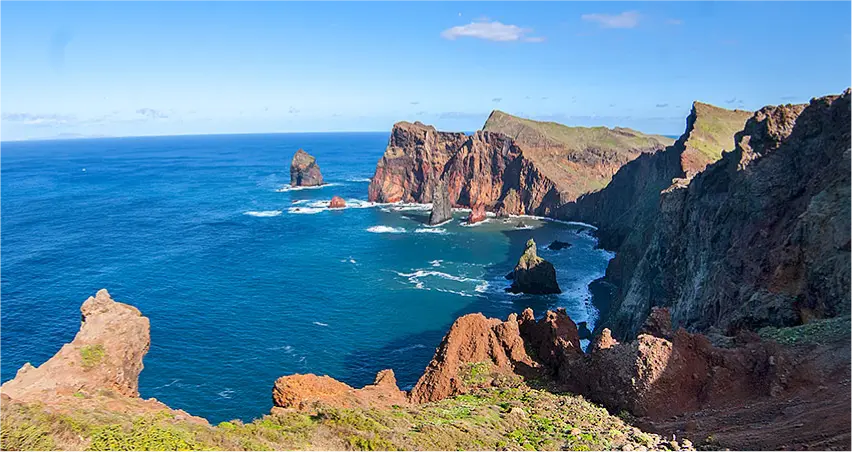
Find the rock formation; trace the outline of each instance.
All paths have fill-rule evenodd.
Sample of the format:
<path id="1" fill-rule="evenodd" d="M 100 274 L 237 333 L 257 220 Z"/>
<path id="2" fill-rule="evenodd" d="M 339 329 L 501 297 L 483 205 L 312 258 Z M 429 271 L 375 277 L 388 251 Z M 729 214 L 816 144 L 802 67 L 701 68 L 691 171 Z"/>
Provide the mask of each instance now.
<path id="1" fill-rule="evenodd" d="M 515 293 L 546 294 L 561 293 L 556 277 L 556 272 L 554 266 L 549 262 L 538 256 L 535 242 L 532 238 L 526 242 L 526 247 L 518 263 L 510 274 L 513 281 L 509 291 Z"/>
<path id="2" fill-rule="evenodd" d="M 439 132 L 433 127 L 417 123 L 400 122 L 394 126 L 385 154 L 379 162 L 369 188 L 369 200 L 379 202 L 432 202 L 434 187 L 440 178 L 447 182 L 451 204 L 458 206 L 472 207 L 477 204 L 503 215 L 516 214 L 548 215 L 554 213 L 558 206 L 588 191 L 603 187 L 619 166 L 645 152 L 655 152 L 672 141 L 664 137 L 648 136 L 628 129 L 576 128 L 519 119 L 494 111 L 483 129 L 470 136 L 459 133 Z"/>
<path id="3" fill-rule="evenodd" d="M 204 423 L 203 419 L 191 417 L 183 411 L 173 410 L 153 399 L 145 400 L 139 398 L 138 379 L 143 367 L 142 359 L 149 349 L 150 341 L 149 320 L 135 307 L 114 301 L 106 289 L 101 289 L 94 297 L 90 297 L 81 305 L 82 321 L 79 331 L 71 342 L 63 346 L 53 357 L 37 368 L 27 363 L 19 370 L 14 378 L 0 386 L 0 393 L 17 403 L 41 403 L 63 410 L 71 410 L 82 407 L 92 407 L 112 409 L 117 411 L 143 413 L 167 410 L 180 418 Z"/>
<path id="4" fill-rule="evenodd" d="M 547 248 L 551 250 L 555 250 L 556 251 L 571 247 L 573 245 L 570 243 L 557 240 L 554 240 L 549 244 Z"/>
<path id="5" fill-rule="evenodd" d="M 453 216 L 452 207 L 446 185 L 442 180 L 439 180 L 434 190 L 430 215 L 428 222 L 429 225 L 437 225 L 451 220 Z"/>
<path id="6" fill-rule="evenodd" d="M 300 411 L 311 411 L 318 404 L 322 404 L 345 408 L 359 407 L 364 408 L 385 408 L 395 405 L 407 405 L 406 393 L 398 388 L 393 370 L 388 370 L 379 371 L 373 384 L 360 389 L 355 389 L 330 377 L 311 374 L 302 375 L 298 374 L 280 377 L 273 386 L 273 401 L 276 409 L 294 409 Z"/>
<path id="7" fill-rule="evenodd" d="M 736 134 L 736 148 L 690 180 L 679 182 L 664 190 L 659 201 L 659 215 L 645 220 L 645 240 L 637 240 L 626 255 L 620 249 L 608 272 L 621 286 L 610 314 L 602 326 L 609 326 L 618 337 L 634 337 L 653 306 L 669 306 L 673 324 L 701 332 L 716 327 L 733 334 L 737 329 L 801 324 L 815 318 L 836 316 L 850 311 L 850 133 L 850 95 L 848 90 L 841 96 L 830 96 L 812 100 L 809 105 L 766 106 L 749 119 L 743 131 Z"/>
<path id="8" fill-rule="evenodd" d="M 488 217 L 484 205 L 478 203 L 473 205 L 469 214 L 466 221 L 469 225 L 484 221 Z"/>
<path id="9" fill-rule="evenodd" d="M 320 169 L 315 158 L 300 148 L 295 154 L 292 160 L 290 168 L 290 185 L 294 187 L 299 186 L 316 186 L 324 184 Z"/>
<path id="10" fill-rule="evenodd" d="M 438 347 L 434 356 L 424 373 L 410 392 L 409 399 L 412 403 L 422 403 L 439 400 L 453 395 L 465 393 L 476 387 L 490 385 L 494 379 L 502 375 L 529 375 L 534 372 L 536 365 L 527 354 L 520 336 L 517 317 L 514 313 L 504 322 L 497 319 L 490 319 L 478 313 L 462 316 L 456 320 Z"/>
<path id="11" fill-rule="evenodd" d="M 329 203 L 328 207 L 331 208 L 344 208 L 346 207 L 346 203 L 344 199 L 338 196 L 333 196 Z"/>

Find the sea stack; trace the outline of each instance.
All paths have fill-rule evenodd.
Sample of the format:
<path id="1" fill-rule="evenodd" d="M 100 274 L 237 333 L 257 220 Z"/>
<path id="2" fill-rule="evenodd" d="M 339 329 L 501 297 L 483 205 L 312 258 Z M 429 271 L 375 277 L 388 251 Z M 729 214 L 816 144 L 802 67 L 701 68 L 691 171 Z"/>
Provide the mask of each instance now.
<path id="1" fill-rule="evenodd" d="M 507 291 L 514 293 L 543 294 L 553 294 L 562 292 L 557 281 L 555 268 L 551 263 L 537 256 L 536 242 L 532 239 L 528 239 L 525 250 L 514 269 L 510 274 L 513 280 L 513 285 Z"/>
<path id="2" fill-rule="evenodd" d="M 344 208 L 346 207 L 346 203 L 344 199 L 339 196 L 333 196 L 329 203 L 329 208 L 334 208 L 332 209 L 340 208 Z"/>
<path id="3" fill-rule="evenodd" d="M 290 185 L 294 187 L 299 186 L 318 186 L 323 184 L 323 179 L 318 165 L 315 158 L 300 148 L 294 156 L 291 163 L 290 172 Z"/>
<path id="4" fill-rule="evenodd" d="M 433 194 L 433 204 L 428 223 L 431 225 L 435 225 L 443 223 L 452 219 L 452 208 L 446 183 L 441 179 L 435 186 Z"/>
<path id="5" fill-rule="evenodd" d="M 476 203 L 472 205 L 471 211 L 468 217 L 467 222 L 469 224 L 474 224 L 485 220 L 487 216 L 484 204 Z"/>

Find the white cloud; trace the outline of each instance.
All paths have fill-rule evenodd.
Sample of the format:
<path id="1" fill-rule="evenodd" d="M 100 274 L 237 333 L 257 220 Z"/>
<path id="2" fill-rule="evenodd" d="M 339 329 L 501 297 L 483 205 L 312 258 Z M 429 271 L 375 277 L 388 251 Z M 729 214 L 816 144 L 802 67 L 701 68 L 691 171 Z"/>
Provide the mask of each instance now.
<path id="1" fill-rule="evenodd" d="M 585 14 L 581 16 L 582 20 L 596 23 L 603 28 L 633 28 L 637 26 L 641 17 L 639 13 L 635 11 L 627 11 L 616 15 L 596 13 L 594 14 Z"/>
<path id="2" fill-rule="evenodd" d="M 13 113 L 2 113 L 2 121 L 18 123 L 26 125 L 52 126 L 68 124 L 76 119 L 75 117 L 69 115 L 47 114 Z"/>
<path id="3" fill-rule="evenodd" d="M 468 37 L 500 42 L 522 41 L 527 42 L 542 42 L 545 38 L 536 36 L 527 36 L 534 31 L 529 28 L 523 28 L 516 25 L 510 25 L 504 24 L 498 21 L 480 21 L 471 22 L 470 24 L 453 27 L 442 32 L 441 36 L 446 39 L 453 40 L 463 37 Z"/>

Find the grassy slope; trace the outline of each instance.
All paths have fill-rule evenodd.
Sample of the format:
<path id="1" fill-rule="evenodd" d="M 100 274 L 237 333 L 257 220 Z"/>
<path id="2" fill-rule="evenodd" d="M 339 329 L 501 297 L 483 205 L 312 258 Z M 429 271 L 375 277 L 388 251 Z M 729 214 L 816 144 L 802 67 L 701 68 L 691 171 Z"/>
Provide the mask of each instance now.
<path id="1" fill-rule="evenodd" d="M 734 147 L 734 135 L 743 129 L 745 122 L 755 113 L 741 110 L 730 110 L 699 102 L 695 102 L 693 107 L 698 118 L 695 127 L 686 143 L 687 148 L 691 148 L 697 150 L 706 158 L 708 163 L 720 160 L 723 150 L 731 151 Z"/>
<path id="2" fill-rule="evenodd" d="M 418 450 L 503 450 L 568 449 L 575 450 L 626 449 L 635 450 L 668 448 L 671 444 L 658 436 L 642 432 L 579 396 L 559 395 L 521 385 L 486 389 L 417 407 L 380 410 L 319 408 L 315 415 L 291 412 L 265 416 L 246 425 L 238 421 L 224 422 L 214 427 L 175 420 L 166 412 L 144 416 L 128 416 L 108 412 L 60 414 L 47 412 L 43 407 L 4 404 L 2 415 L 2 449 L 7 450 L 73 449 L 108 450 L 278 450 L 284 449 Z"/>
<path id="3" fill-rule="evenodd" d="M 491 113 L 482 130 L 502 133 L 511 137 L 524 148 L 525 155 L 536 163 L 538 169 L 556 184 L 560 192 L 572 199 L 582 194 L 601 189 L 607 185 L 613 173 L 623 164 L 639 155 L 640 151 L 666 147 L 674 142 L 671 138 L 658 135 L 647 135 L 631 129 L 623 128 L 610 129 L 606 127 L 570 127 L 559 123 L 535 121 L 510 115 L 496 109 Z"/>

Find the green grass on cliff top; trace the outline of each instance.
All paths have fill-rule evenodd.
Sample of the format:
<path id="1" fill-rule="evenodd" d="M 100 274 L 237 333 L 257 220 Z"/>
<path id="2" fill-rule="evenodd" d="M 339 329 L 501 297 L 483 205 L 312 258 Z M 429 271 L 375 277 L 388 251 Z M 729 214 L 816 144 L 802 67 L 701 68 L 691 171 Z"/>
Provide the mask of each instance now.
<path id="1" fill-rule="evenodd" d="M 723 151 L 731 151 L 734 147 L 734 135 L 743 129 L 745 123 L 754 113 L 741 110 L 730 110 L 699 102 L 695 102 L 693 106 L 696 117 L 694 128 L 687 141 L 687 147 L 695 149 L 705 156 L 709 163 L 720 159 Z"/>
<path id="2" fill-rule="evenodd" d="M 208 426 L 175 420 L 169 411 L 140 416 L 122 415 L 105 411 L 62 414 L 46 410 L 40 406 L 3 403 L 0 444 L 4 450 L 289 450 L 297 449 L 334 450 L 602 450 L 614 449 L 637 450 L 664 450 L 674 446 L 659 436 L 643 432 L 579 396 L 555 394 L 522 386 L 490 388 L 420 406 L 385 409 L 340 409 L 319 407 L 316 414 L 289 412 L 267 416 L 249 423 L 234 421 Z"/>
<path id="3" fill-rule="evenodd" d="M 617 127 L 613 129 L 605 127 L 580 127 L 568 126 L 554 122 L 537 121 L 514 116 L 498 110 L 494 110 L 489 117 L 483 127 L 485 131 L 499 132 L 517 139 L 521 143 L 538 140 L 543 136 L 570 149 L 596 148 L 606 151 L 616 151 L 628 148 L 635 148 L 652 147 L 658 145 L 669 145 L 673 143 L 673 139 L 660 135 L 649 135 L 631 129 Z"/>

